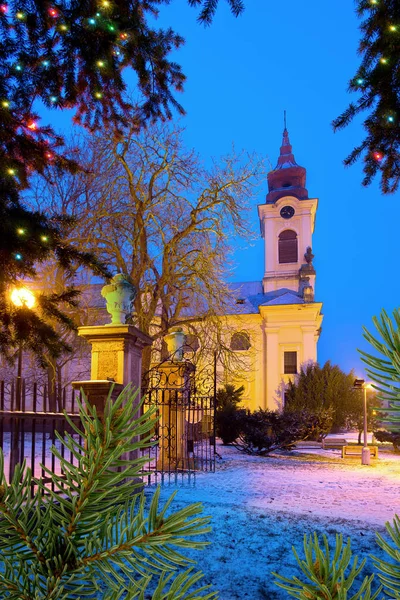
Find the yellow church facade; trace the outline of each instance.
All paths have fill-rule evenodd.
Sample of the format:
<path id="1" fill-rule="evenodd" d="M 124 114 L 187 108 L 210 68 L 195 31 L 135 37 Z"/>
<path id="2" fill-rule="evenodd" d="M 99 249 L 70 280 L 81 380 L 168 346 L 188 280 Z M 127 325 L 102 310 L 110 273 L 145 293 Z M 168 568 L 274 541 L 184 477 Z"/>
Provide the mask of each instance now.
<path id="1" fill-rule="evenodd" d="M 277 167 L 268 174 L 268 192 L 265 203 L 258 206 L 261 233 L 265 244 L 265 262 L 263 279 L 259 281 L 235 283 L 230 286 L 232 294 L 232 308 L 224 318 L 230 338 L 227 342 L 240 359 L 242 366 L 228 382 L 244 386 L 244 405 L 253 410 L 260 408 L 275 410 L 282 408 L 285 396 L 285 387 L 290 379 L 295 377 L 303 363 L 317 361 L 317 344 L 321 329 L 322 317 L 322 303 L 315 301 L 315 286 L 316 274 L 313 264 L 312 243 L 318 199 L 309 197 L 306 187 L 306 170 L 295 162 L 288 134 L 285 127 Z M 218 373 L 223 380 L 223 372 Z"/>

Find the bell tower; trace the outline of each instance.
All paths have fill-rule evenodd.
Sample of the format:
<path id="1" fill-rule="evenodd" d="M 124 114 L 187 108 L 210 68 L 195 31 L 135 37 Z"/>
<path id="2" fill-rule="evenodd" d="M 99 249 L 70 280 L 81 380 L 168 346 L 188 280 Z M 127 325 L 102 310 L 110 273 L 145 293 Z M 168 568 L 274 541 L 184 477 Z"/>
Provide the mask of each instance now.
<path id="1" fill-rule="evenodd" d="M 300 295 L 307 302 L 314 301 L 315 279 L 316 274 L 312 262 L 312 235 L 314 231 L 315 221 L 318 199 L 309 197 L 306 187 L 306 169 L 296 163 L 289 138 L 285 117 L 285 123 L 281 148 L 276 168 L 268 173 L 268 191 L 265 204 L 258 206 L 261 234 L 265 242 L 265 263 L 264 276 L 262 281 L 264 294 L 282 289 L 288 289 Z"/>

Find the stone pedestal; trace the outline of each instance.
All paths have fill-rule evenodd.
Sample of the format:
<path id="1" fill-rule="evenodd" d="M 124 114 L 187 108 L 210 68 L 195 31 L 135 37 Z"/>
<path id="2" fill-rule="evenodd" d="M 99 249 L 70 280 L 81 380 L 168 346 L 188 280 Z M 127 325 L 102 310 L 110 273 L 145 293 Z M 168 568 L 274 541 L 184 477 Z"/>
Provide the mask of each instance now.
<path id="1" fill-rule="evenodd" d="M 188 425 L 186 419 L 186 415 L 190 394 L 190 379 L 193 375 L 195 369 L 193 365 L 181 362 L 175 363 L 169 361 L 153 367 L 157 373 L 158 377 L 157 386 L 161 395 L 159 401 L 160 414 L 159 425 L 160 430 L 159 455 L 157 462 L 157 469 L 163 472 L 182 469 L 186 470 L 195 468 L 193 453 L 188 451 Z"/>
<path id="2" fill-rule="evenodd" d="M 87 395 L 90 403 L 95 403 L 99 413 L 104 412 L 104 406 L 111 384 L 115 382 L 113 395 L 117 396 L 124 386 L 131 384 L 133 388 L 139 390 L 138 402 L 140 398 L 142 353 L 144 347 L 151 345 L 151 338 L 132 325 L 126 324 L 110 324 L 101 326 L 87 326 L 79 328 L 78 334 L 86 339 L 92 345 L 91 360 L 91 380 L 87 382 L 73 382 L 75 388 L 82 387 Z"/>
<path id="3" fill-rule="evenodd" d="M 89 404 L 96 407 L 97 415 L 102 416 L 104 413 L 105 402 L 112 387 L 112 397 L 114 401 L 123 389 L 123 385 L 114 383 L 108 380 L 98 380 L 96 381 L 89 380 L 85 381 L 80 381 L 72 382 L 73 388 L 78 391 L 82 390 Z"/>

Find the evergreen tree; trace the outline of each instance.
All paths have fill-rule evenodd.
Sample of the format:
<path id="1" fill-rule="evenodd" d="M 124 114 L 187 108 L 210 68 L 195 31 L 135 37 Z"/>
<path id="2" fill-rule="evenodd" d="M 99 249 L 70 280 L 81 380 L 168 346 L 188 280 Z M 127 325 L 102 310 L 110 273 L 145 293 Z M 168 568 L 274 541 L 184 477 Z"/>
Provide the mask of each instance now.
<path id="1" fill-rule="evenodd" d="M 169 4 L 168 0 L 95 0 L 79 1 L 13 0 L 0 4 L 0 253 L 1 263 L 0 286 L 0 351 L 4 352 L 26 337 L 25 322 L 29 317 L 29 335 L 39 341 L 40 349 L 47 346 L 52 353 L 60 352 L 60 343 L 54 330 L 45 323 L 46 310 L 67 323 L 67 319 L 57 307 L 60 300 L 72 304 L 77 293 L 72 289 L 60 298 L 54 296 L 42 301 L 42 316 L 24 314 L 11 308 L 7 294 L 10 286 L 20 280 L 35 277 L 35 264 L 45 261 L 52 253 L 68 272 L 83 264 L 92 267 L 96 273 L 108 274 L 91 255 L 77 250 L 63 241 L 69 218 L 48 218 L 41 213 L 28 210 L 21 201 L 21 191 L 28 186 L 30 176 L 36 172 L 48 177 L 48 165 L 56 165 L 58 169 L 76 171 L 78 164 L 61 153 L 62 138 L 56 135 L 52 127 L 41 124 L 36 108 L 41 102 L 48 108 L 72 108 L 76 110 L 74 120 L 95 131 L 106 125 L 117 126 L 133 118 L 139 126 L 145 120 L 171 116 L 172 107 L 184 112 L 172 93 L 181 90 L 185 78 L 179 66 L 168 58 L 170 51 L 182 45 L 183 39 L 170 28 L 166 30 L 152 28 L 151 23 L 160 5 Z M 132 67 L 137 76 L 137 86 L 144 99 L 138 111 L 133 115 L 129 104 L 124 97 L 125 85 L 121 72 L 127 67 Z M 198 19 L 205 24 L 210 23 L 219 0 L 188 0 L 190 5 L 202 8 Z M 237 16 L 243 9 L 242 0 L 228 0 L 233 13 Z"/>
<path id="2" fill-rule="evenodd" d="M 398 189 L 400 178 L 400 128 L 399 124 L 400 112 L 400 0 L 357 0 L 358 13 L 362 19 L 361 28 L 362 36 L 359 46 L 359 51 L 362 57 L 361 63 L 355 75 L 349 83 L 349 91 L 358 93 L 358 100 L 350 105 L 333 123 L 334 130 L 346 127 L 357 115 L 368 111 L 363 124 L 366 131 L 366 137 L 350 154 L 343 163 L 350 165 L 362 157 L 364 163 L 364 174 L 363 185 L 368 185 L 379 172 L 381 177 L 381 188 L 383 193 L 392 193 Z"/>
<path id="3" fill-rule="evenodd" d="M 321 410 L 334 409 L 332 428 L 339 428 L 351 425 L 355 425 L 359 416 L 363 412 L 362 395 L 353 387 L 354 381 L 354 375 L 351 371 L 349 374 L 344 373 L 337 365 L 333 365 L 328 361 L 321 367 L 318 363 L 304 364 L 294 382 L 289 382 L 286 394 L 285 411 L 299 411 L 304 410 L 316 413 Z"/>

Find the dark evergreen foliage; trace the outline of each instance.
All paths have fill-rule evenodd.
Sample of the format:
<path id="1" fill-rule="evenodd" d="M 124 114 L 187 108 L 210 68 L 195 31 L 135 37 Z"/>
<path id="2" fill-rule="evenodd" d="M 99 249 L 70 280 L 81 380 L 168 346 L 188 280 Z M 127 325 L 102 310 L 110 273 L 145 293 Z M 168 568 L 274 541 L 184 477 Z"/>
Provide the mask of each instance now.
<path id="1" fill-rule="evenodd" d="M 240 433 L 241 423 L 241 417 L 244 411 L 238 408 L 238 405 L 241 401 L 244 390 L 243 386 L 237 388 L 230 384 L 226 384 L 224 387 L 217 390 L 216 401 L 216 431 L 217 435 L 222 441 L 224 445 L 231 444 L 236 440 Z"/>
<path id="2" fill-rule="evenodd" d="M 333 123 L 335 130 L 345 127 L 359 114 L 367 112 L 364 122 L 367 137 L 350 154 L 344 161 L 345 165 L 350 165 L 360 158 L 364 160 L 364 174 L 363 185 L 367 186 L 378 173 L 381 177 L 381 188 L 383 193 L 393 193 L 398 189 L 400 178 L 400 128 L 399 124 L 400 112 L 400 0 L 357 0 L 357 12 L 362 19 L 361 28 L 362 37 L 359 46 L 359 52 L 362 58 L 359 68 L 349 84 L 349 91 L 358 93 L 358 100 L 350 105 Z"/>
<path id="3" fill-rule="evenodd" d="M 306 410 L 315 413 L 322 409 L 330 409 L 334 411 L 332 428 L 339 429 L 345 427 L 355 427 L 363 413 L 363 395 L 353 387 L 355 376 L 353 372 L 346 374 L 337 366 L 327 361 L 322 367 L 316 363 L 306 364 L 302 366 L 299 374 L 293 382 L 289 382 L 286 393 L 285 411 L 297 411 Z"/>
<path id="4" fill-rule="evenodd" d="M 249 454 L 265 455 L 275 450 L 291 450 L 298 441 L 309 439 L 319 439 L 326 435 L 331 429 L 333 412 L 331 409 L 321 410 L 317 413 L 313 413 L 306 411 L 280 413 L 276 411 L 258 409 L 256 412 L 240 411 L 236 418 L 238 424 L 239 432 L 236 443 L 236 447 Z"/>
<path id="5" fill-rule="evenodd" d="M 0 334 L 0 352 L 5 352 L 22 339 L 23 332 L 18 326 L 22 319 L 10 307 L 7 293 L 10 286 L 19 280 L 35 276 L 35 265 L 55 255 L 60 264 L 69 272 L 81 265 L 90 266 L 97 273 L 107 276 L 107 271 L 93 256 L 78 251 L 64 242 L 68 219 L 48 219 L 45 215 L 27 210 L 21 202 L 21 191 L 28 186 L 30 176 L 37 172 L 50 179 L 49 166 L 76 171 L 78 164 L 61 153 L 62 138 L 56 135 L 52 127 L 41 124 L 36 108 L 42 102 L 47 108 L 76 110 L 74 120 L 93 131 L 106 126 L 116 126 L 134 120 L 138 126 L 147 119 L 170 118 L 173 109 L 182 110 L 173 93 L 181 90 L 185 78 L 179 65 L 169 59 L 170 51 L 182 45 L 183 39 L 170 28 L 166 30 L 154 28 L 151 24 L 160 6 L 168 4 L 168 0 L 58 0 L 54 2 L 43 0 L 14 0 L 0 4 L 0 315 L 2 322 Z M 137 75 L 137 87 L 144 100 L 135 113 L 124 97 L 125 86 L 121 71 L 130 66 Z M 40 318 L 30 317 L 32 333 L 53 353 L 58 353 L 55 332 Z M 199 21 L 209 24 L 219 0 L 189 0 L 189 4 L 200 7 Z M 242 0 L 227 0 L 235 16 L 243 9 Z M 57 297 L 44 302 L 56 312 Z"/>

